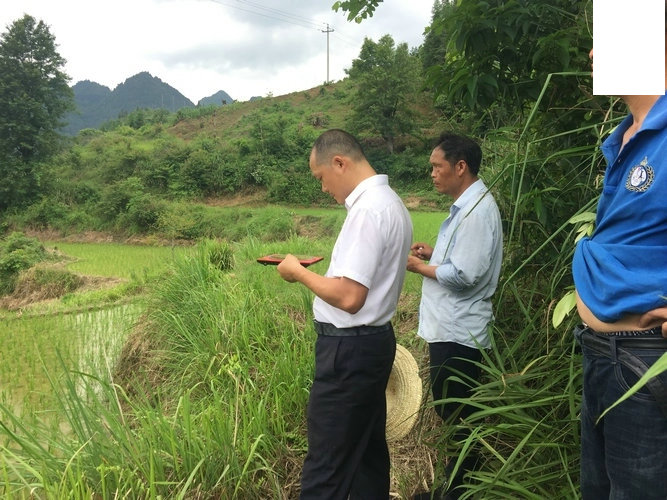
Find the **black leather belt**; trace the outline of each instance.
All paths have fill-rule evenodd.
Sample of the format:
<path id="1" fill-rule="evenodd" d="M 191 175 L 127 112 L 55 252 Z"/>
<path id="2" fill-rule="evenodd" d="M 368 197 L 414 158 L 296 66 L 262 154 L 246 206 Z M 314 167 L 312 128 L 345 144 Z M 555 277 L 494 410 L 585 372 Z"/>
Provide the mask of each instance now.
<path id="1" fill-rule="evenodd" d="M 315 331 L 320 335 L 331 336 L 361 336 L 377 334 L 388 332 L 392 329 L 391 323 L 379 326 L 371 326 L 365 325 L 353 327 L 339 328 L 330 323 L 324 323 L 314 320 Z"/>
<path id="2" fill-rule="evenodd" d="M 600 347 L 607 346 L 612 342 L 616 343 L 618 347 L 667 350 L 667 338 L 663 337 L 661 331 L 661 326 L 656 327 L 648 330 L 626 331 L 612 332 L 598 332 L 582 325 L 578 327 L 581 333 L 589 335 L 579 337 L 582 344 L 587 345 Z"/>
<path id="3" fill-rule="evenodd" d="M 659 351 L 667 351 L 667 338 L 662 337 L 660 327 L 648 330 L 633 332 L 632 336 L 625 332 L 602 333 L 594 331 L 584 325 L 578 325 L 573 333 L 582 346 L 610 359 L 614 364 L 620 363 L 634 373 L 637 378 L 641 378 L 649 368 L 649 364 L 642 358 L 638 350 L 633 351 L 629 349 L 637 349 Z M 655 399 L 663 415 L 667 418 L 667 385 L 658 377 L 651 377 L 645 384 Z"/>

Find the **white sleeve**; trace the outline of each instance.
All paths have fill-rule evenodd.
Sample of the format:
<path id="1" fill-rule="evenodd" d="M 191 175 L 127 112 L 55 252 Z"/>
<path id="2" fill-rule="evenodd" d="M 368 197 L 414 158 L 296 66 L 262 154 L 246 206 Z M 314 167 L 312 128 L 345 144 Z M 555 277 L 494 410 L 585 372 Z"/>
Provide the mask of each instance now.
<path id="1" fill-rule="evenodd" d="M 332 254 L 332 261 L 333 265 L 329 270 L 328 275 L 338 277 L 345 277 L 353 280 L 370 289 L 375 275 L 378 269 L 383 252 L 384 240 L 378 218 L 372 211 L 362 209 L 354 212 L 347 217 L 339 235 Z"/>

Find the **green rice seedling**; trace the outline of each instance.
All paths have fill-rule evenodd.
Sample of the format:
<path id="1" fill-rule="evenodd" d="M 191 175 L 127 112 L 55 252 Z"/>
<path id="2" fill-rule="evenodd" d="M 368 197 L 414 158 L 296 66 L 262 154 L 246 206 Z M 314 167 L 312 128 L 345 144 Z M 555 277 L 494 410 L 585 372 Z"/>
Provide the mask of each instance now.
<path id="1" fill-rule="evenodd" d="M 129 329 L 141 309 L 131 304 L 118 307 L 66 314 L 0 320 L 0 340 L 3 361 L 0 365 L 0 393 L 11 408 L 27 418 L 36 413 L 47 412 L 52 409 L 52 395 L 47 375 L 56 376 L 60 369 L 57 352 L 66 363 L 68 369 L 82 370 L 91 373 L 98 373 L 117 357 Z"/>
<path id="2" fill-rule="evenodd" d="M 413 212 L 410 213 L 413 224 L 413 241 L 421 241 L 435 244 L 435 240 L 441 225 L 448 215 L 446 211 L 422 212 Z"/>
<path id="3" fill-rule="evenodd" d="M 188 253 L 188 247 L 181 247 L 149 246 L 131 245 L 116 243 L 85 243 L 49 242 L 47 245 L 77 259 L 66 266 L 70 270 L 87 275 L 104 276 L 110 276 L 127 279 L 153 275 L 159 273 L 168 267 L 173 259 L 173 254 Z"/>
<path id="4" fill-rule="evenodd" d="M 10 470 L 5 467 L 12 489 L 25 492 L 25 485 L 59 496 L 68 487 L 81 499 L 91 491 L 104 498 L 122 494 L 133 498 L 205 495 L 226 498 L 286 497 L 283 472 L 305 451 L 303 412 L 312 370 L 311 351 L 315 333 L 306 324 L 302 306 L 312 298 L 304 296 L 303 289 L 283 285 L 274 268 L 265 268 L 253 260 L 246 262 L 237 256 L 234 272 L 245 277 L 239 281 L 215 268 L 201 248 L 193 257 L 177 259 L 174 269 L 158 287 L 146 313 L 152 328 L 143 334 L 154 336 L 148 357 L 161 374 L 138 392 L 132 383 L 140 383 L 140 372 L 115 375 L 120 385 L 106 382 L 105 378 L 71 373 L 51 382 L 71 431 L 71 439 L 57 441 L 59 460 L 46 458 L 46 450 L 30 443 L 46 442 L 47 429 L 21 427 L 18 419 L 12 420 L 17 430 L 10 434 L 13 448 L 18 448 Z M 308 242 L 295 240 L 289 247 L 302 252 Z M 25 467 L 28 463 L 40 463 L 39 471 Z"/>

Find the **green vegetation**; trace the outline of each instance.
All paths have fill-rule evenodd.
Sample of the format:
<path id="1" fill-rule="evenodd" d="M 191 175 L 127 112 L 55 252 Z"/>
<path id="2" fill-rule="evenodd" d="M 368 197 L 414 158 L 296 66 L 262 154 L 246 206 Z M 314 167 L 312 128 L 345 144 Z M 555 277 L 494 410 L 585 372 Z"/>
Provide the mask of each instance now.
<path id="1" fill-rule="evenodd" d="M 175 253 L 180 254 L 190 250 L 186 247 L 169 248 L 165 246 L 131 245 L 116 243 L 82 243 L 60 242 L 45 242 L 46 247 L 56 250 L 74 259 L 67 263 L 67 269 L 71 271 L 86 275 L 113 277 L 128 279 L 136 279 L 159 274 L 169 267 Z"/>
<path id="2" fill-rule="evenodd" d="M 7 294 L 14 291 L 20 273 L 32 267 L 39 262 L 47 259 L 47 255 L 44 247 L 37 239 L 27 237 L 23 234 L 18 232 L 13 232 L 8 237 L 0 239 L 0 294 Z"/>
<path id="3" fill-rule="evenodd" d="M 0 488 L 6 496 L 20 495 L 26 486 L 36 494 L 59 499 L 61 495 L 118 494 L 137 498 L 158 494 L 171 498 L 179 494 L 230 497 L 272 497 L 284 489 L 279 474 L 293 450 L 300 454 L 304 448 L 302 409 L 307 397 L 312 329 L 303 331 L 304 307 L 312 300 L 301 288 L 284 286 L 273 268 L 266 268 L 254 262 L 257 255 L 277 251 L 313 252 L 312 241 L 297 238 L 285 243 L 268 245 L 254 240 L 235 248 L 234 267 L 229 269 L 230 245 L 205 241 L 190 257 L 177 256 L 167 277 L 156 284 L 141 324 L 129 338 L 111 379 L 113 354 L 105 363 L 78 372 L 68 355 L 47 364 L 51 387 L 43 388 L 43 381 L 30 383 L 37 393 L 53 393 L 57 406 L 48 398 L 37 401 L 54 413 L 48 421 L 37 420 L 29 426 L 3 404 L 4 447 L 0 460 L 4 481 Z M 63 435 L 52 419 L 65 422 L 70 431 Z M 125 339 L 122 323 L 111 337 Z M 28 353 L 33 369 L 39 368 L 38 357 Z M 3 333 L 3 344 L 11 348 L 13 335 L 8 340 Z M 19 369 L 12 364 L 7 374 Z M 94 340 L 83 338 L 80 345 Z M 41 465 L 29 466 L 36 459 Z"/>
<path id="4" fill-rule="evenodd" d="M 126 321 L 104 320 L 116 331 L 107 338 L 125 338 L 120 356 L 82 370 L 53 354 L 48 366 L 52 387 L 38 389 L 35 394 L 49 393 L 55 400 L 36 396 L 33 407 L 50 408 L 51 420 L 26 423 L 5 404 L 2 460 L 3 494 L 20 497 L 27 491 L 50 498 L 86 498 L 91 495 L 132 497 L 267 498 L 294 498 L 305 447 L 304 409 L 312 370 L 314 333 L 310 324 L 312 295 L 306 289 L 284 283 L 273 269 L 254 262 L 259 255 L 290 252 L 328 255 L 334 236 L 311 239 L 294 235 L 281 242 L 267 235 L 234 243 L 205 241 L 187 253 L 177 253 L 162 278 L 151 282 L 141 317 L 128 336 Z M 519 494 L 533 498 L 570 497 L 576 489 L 578 447 L 576 438 L 577 362 L 566 330 L 535 335 L 541 319 L 518 330 L 504 329 L 511 319 L 499 311 L 494 346 L 484 363 L 485 378 L 474 399 L 480 410 L 468 423 L 484 445 L 487 462 L 475 485 L 486 496 Z M 409 347 L 423 364 L 426 349 L 414 336 L 420 280 L 414 274 L 407 278 L 396 321 L 399 342 Z M 420 481 L 430 482 L 423 465 L 429 457 L 411 452 L 395 464 L 393 490 L 408 498 Z M 424 412 L 419 428 L 405 440 L 410 442 L 418 437 L 446 452 L 444 432 Z M 433 238 L 443 216 L 436 212 L 413 213 L 416 237 Z M 340 210 L 306 209 L 293 216 L 310 217 L 310 224 L 338 217 Z M 110 250 L 121 256 L 125 247 L 102 245 L 98 272 L 106 268 Z M 64 436 L 52 419 L 61 419 L 69 430 Z M 511 276 L 503 285 L 514 288 L 521 282 Z M 529 310 L 531 303 L 518 297 L 520 307 Z M 23 320 L 11 320 L 31 328 L 35 326 Z M 325 270 L 326 261 L 315 265 Z"/>
<path id="5" fill-rule="evenodd" d="M 48 158 L 58 145 L 58 129 L 62 117 L 72 106 L 72 92 L 68 85 L 69 77 L 62 71 L 65 61 L 56 50 L 55 39 L 44 22 L 38 21 L 27 14 L 10 25 L 7 32 L 0 34 L 0 135 L 0 178 L 4 180 L 0 186 L 0 211 L 12 206 L 23 205 L 36 199 L 40 192 L 38 163 Z"/>
<path id="6" fill-rule="evenodd" d="M 95 130 L 86 129 L 49 160 L 33 165 L 40 178 L 38 197 L 0 212 L 0 231 L 37 230 L 57 240 L 101 233 L 112 242 L 97 246 L 48 242 L 79 261 L 66 263 L 68 272 L 127 278 L 126 284 L 90 291 L 72 290 L 41 312 L 98 307 L 128 300 L 141 311 L 128 313 L 128 322 L 139 316 L 119 356 L 100 369 L 75 367 L 67 353 L 46 364 L 54 388 L 45 390 L 58 402 L 48 421 L 26 421 L 16 415 L 15 400 L 4 395 L 0 452 L 0 493 L 22 499 L 34 495 L 47 498 L 289 498 L 295 496 L 305 445 L 304 413 L 312 366 L 311 294 L 279 280 L 274 270 L 254 262 L 263 254 L 291 252 L 328 255 L 345 212 L 335 207 L 308 173 L 307 160 L 312 141 L 323 129 L 348 126 L 347 117 L 362 104 L 358 93 L 374 76 L 361 62 L 377 49 L 390 47 L 387 38 L 381 43 L 370 42 L 347 80 L 292 94 L 214 108 L 195 108 L 173 112 L 138 110 Z M 555 325 L 551 318 L 559 299 L 573 289 L 570 266 L 576 236 L 589 229 L 603 167 L 597 146 L 622 115 L 615 101 L 592 96 L 585 55 L 590 48 L 590 1 L 516 2 L 462 0 L 456 3 L 436 2 L 425 45 L 405 56 L 422 68 L 426 87 L 407 99 L 419 111 L 408 128 L 393 137 L 393 154 L 379 131 L 359 134 L 372 165 L 389 176 L 412 210 L 416 240 L 433 241 L 449 201 L 435 195 L 428 178 L 430 141 L 443 128 L 476 136 L 485 152 L 481 174 L 499 202 L 505 233 L 503 272 L 495 300 L 494 345 L 483 361 L 483 378 L 472 401 L 479 409 L 466 423 L 453 423 L 442 429 L 424 411 L 418 428 L 394 448 L 393 491 L 405 498 L 443 476 L 429 471 L 429 453 L 448 453 L 447 441 L 461 424 L 471 427 L 469 445 L 481 446 L 484 462 L 471 476 L 467 495 L 488 498 L 576 498 L 578 494 L 580 363 L 570 331 L 576 319 L 561 305 Z M 396 319 L 399 342 L 409 347 L 425 370 L 425 347 L 415 336 L 421 280 L 408 275 Z M 19 332 L 58 330 L 56 317 L 13 319 L 14 311 L 3 316 Z M 335 3 L 357 20 L 371 15 L 382 0 L 352 0 Z M 40 259 L 14 256 L 5 269 L 25 271 Z M 118 245 L 128 241 L 166 245 L 160 249 Z M 124 340 L 128 323 L 120 322 L 113 335 Z M 13 364 L 2 376 L 5 382 L 20 368 Z M 66 433 L 54 431 L 53 421 L 61 421 Z M 25 371 L 41 367 L 34 356 Z M 6 345 L 20 346 L 17 336 Z"/>
<path id="7" fill-rule="evenodd" d="M 353 112 L 347 121 L 347 129 L 360 136 L 371 133 L 379 135 L 385 142 L 390 154 L 394 152 L 394 142 L 396 138 L 412 133 L 415 129 L 417 112 L 414 106 L 414 98 L 421 84 L 420 65 L 418 59 L 410 55 L 408 45 L 404 42 L 395 47 L 393 38 L 389 35 L 385 35 L 376 43 L 369 39 L 365 39 L 358 58 L 353 61 L 350 69 L 345 71 L 356 84 L 353 102 Z"/>
<path id="8" fill-rule="evenodd" d="M 141 309 L 135 305 L 123 305 L 115 307 L 82 311 L 69 314 L 25 315 L 19 317 L 12 315 L 0 316 L 0 338 L 3 360 L 0 366 L 0 403 L 4 409 L 21 418 L 26 430 L 39 421 L 54 433 L 53 440 L 60 431 L 61 417 L 58 413 L 58 394 L 52 391 L 51 383 L 59 379 L 69 370 L 103 376 L 115 363 L 126 338 Z M 5 448 L 11 439 L 4 428 L 0 433 L 1 462 L 6 457 Z M 5 424 L 7 416 L 4 412 L 0 420 Z"/>

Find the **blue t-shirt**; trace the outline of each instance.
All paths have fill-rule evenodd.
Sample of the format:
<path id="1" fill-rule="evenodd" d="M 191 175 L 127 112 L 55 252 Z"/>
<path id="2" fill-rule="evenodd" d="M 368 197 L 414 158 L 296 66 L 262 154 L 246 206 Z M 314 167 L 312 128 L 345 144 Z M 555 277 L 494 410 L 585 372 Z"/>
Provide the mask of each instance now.
<path id="1" fill-rule="evenodd" d="M 573 263 L 574 283 L 580 298 L 597 318 L 605 322 L 614 322 L 629 314 L 640 314 L 659 307 L 667 306 L 667 96 L 661 96 L 651 108 L 641 128 L 619 152 L 624 133 L 632 123 L 632 116 L 628 116 L 604 142 L 601 148 L 608 164 L 597 212 L 596 227 L 591 237 L 582 239 L 576 247 Z"/>

